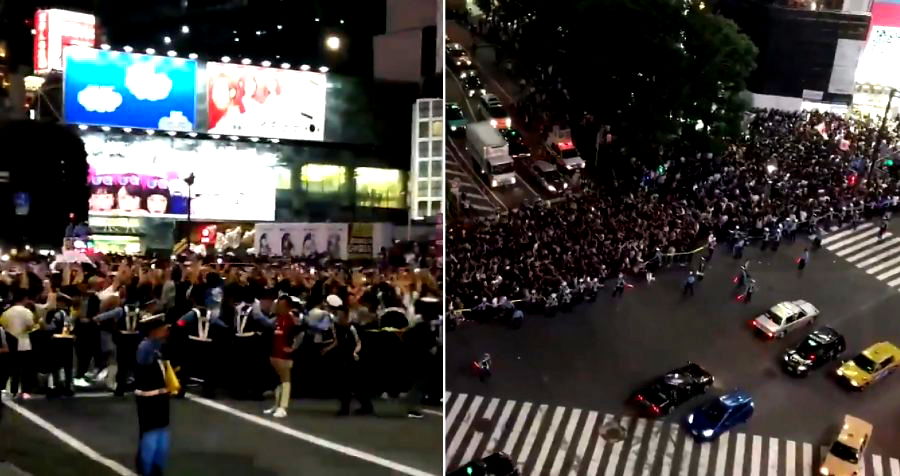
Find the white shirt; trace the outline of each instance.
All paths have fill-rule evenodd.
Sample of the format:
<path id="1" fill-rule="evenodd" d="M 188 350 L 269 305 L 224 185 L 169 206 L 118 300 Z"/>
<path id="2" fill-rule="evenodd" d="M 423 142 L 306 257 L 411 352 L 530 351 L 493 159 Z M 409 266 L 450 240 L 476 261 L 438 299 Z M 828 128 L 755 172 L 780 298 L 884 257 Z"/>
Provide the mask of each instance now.
<path id="1" fill-rule="evenodd" d="M 29 332 L 32 328 L 34 324 L 34 316 L 32 312 L 24 306 L 18 305 L 14 305 L 4 312 L 1 319 L 6 330 L 18 339 L 18 351 L 28 351 L 32 350 L 29 336 Z"/>

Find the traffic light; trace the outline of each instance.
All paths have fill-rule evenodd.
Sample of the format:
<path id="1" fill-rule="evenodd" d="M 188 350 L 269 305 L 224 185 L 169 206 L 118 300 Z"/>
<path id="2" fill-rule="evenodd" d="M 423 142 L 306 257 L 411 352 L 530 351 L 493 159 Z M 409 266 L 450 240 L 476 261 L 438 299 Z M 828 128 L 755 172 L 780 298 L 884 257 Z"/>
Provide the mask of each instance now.
<path id="1" fill-rule="evenodd" d="M 894 160 L 892 159 L 887 159 L 886 161 L 885 159 L 884 165 L 890 167 L 894 165 Z"/>

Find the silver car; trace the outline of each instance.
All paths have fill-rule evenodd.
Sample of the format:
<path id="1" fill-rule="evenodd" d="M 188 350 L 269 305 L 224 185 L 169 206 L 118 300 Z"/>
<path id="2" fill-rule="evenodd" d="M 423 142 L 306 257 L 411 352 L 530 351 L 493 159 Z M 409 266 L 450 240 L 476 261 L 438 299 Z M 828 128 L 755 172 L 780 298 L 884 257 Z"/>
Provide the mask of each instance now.
<path id="1" fill-rule="evenodd" d="M 817 308 L 807 301 L 803 300 L 797 300 L 793 301 L 784 301 L 773 306 L 763 314 L 755 318 L 752 322 L 753 327 L 769 338 L 782 338 L 788 333 L 802 326 L 813 324 L 820 312 Z"/>

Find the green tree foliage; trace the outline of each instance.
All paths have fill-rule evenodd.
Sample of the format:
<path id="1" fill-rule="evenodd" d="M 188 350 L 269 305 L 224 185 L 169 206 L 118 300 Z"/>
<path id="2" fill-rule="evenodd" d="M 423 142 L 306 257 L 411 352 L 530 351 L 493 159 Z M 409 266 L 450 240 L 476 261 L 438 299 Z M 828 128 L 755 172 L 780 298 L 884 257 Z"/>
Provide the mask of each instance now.
<path id="1" fill-rule="evenodd" d="M 672 145 L 686 141 L 706 147 L 710 139 L 721 139 L 738 133 L 745 106 L 739 95 L 746 87 L 745 81 L 754 68 L 757 49 L 733 22 L 702 8 L 700 1 L 664 0 L 558 0 L 551 2 L 532 0 L 504 0 L 494 11 L 501 22 L 526 21 L 515 41 L 524 61 L 543 66 L 553 65 L 554 71 L 562 76 L 575 112 L 589 112 L 602 123 L 612 125 L 621 144 L 632 153 L 654 150 L 660 145 Z"/>

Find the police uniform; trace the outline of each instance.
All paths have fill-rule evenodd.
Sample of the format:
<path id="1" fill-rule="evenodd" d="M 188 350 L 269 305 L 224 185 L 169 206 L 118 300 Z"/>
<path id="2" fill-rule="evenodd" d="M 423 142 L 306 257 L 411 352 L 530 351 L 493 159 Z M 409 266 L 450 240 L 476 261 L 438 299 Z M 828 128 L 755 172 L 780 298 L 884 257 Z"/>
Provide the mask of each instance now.
<path id="1" fill-rule="evenodd" d="M 232 365 L 233 374 L 230 380 L 234 392 L 252 398 L 261 398 L 262 394 L 267 386 L 265 377 L 269 369 L 267 358 L 267 348 L 264 333 L 274 325 L 261 313 L 258 300 L 251 303 L 240 303 L 236 309 L 231 352 L 233 356 Z"/>
<path id="2" fill-rule="evenodd" d="M 113 340 L 116 346 L 116 354 L 117 366 L 115 394 L 119 396 L 123 395 L 134 370 L 136 352 L 142 338 L 138 332 L 138 327 L 140 312 L 135 305 L 127 305 L 99 314 L 95 319 L 101 323 L 110 319 L 114 320 L 114 326 Z"/>
<path id="3" fill-rule="evenodd" d="M 75 337 L 72 333 L 75 324 L 66 309 L 58 309 L 45 316 L 47 328 L 52 334 L 50 342 L 51 360 L 51 372 L 54 382 L 54 393 L 64 395 L 72 395 L 73 369 L 73 357 L 75 342 Z M 62 372 L 63 378 L 59 377 Z"/>
<path id="4" fill-rule="evenodd" d="M 194 308 L 178 321 L 178 325 L 186 330 L 186 339 L 183 343 L 184 349 L 183 374 L 189 378 L 197 379 L 202 381 L 201 394 L 205 397 L 210 398 L 214 397 L 221 366 L 220 330 L 228 327 L 207 308 Z"/>
<path id="5" fill-rule="evenodd" d="M 169 424 L 170 406 L 165 374 L 165 366 L 162 354 L 162 340 L 146 337 L 138 346 L 134 371 L 135 375 L 135 399 L 137 407 L 139 428 L 139 444 L 137 456 L 137 471 L 140 476 L 161 475 L 169 453 Z M 141 325 L 147 333 L 166 325 L 164 315 L 160 314 L 142 320 Z"/>

